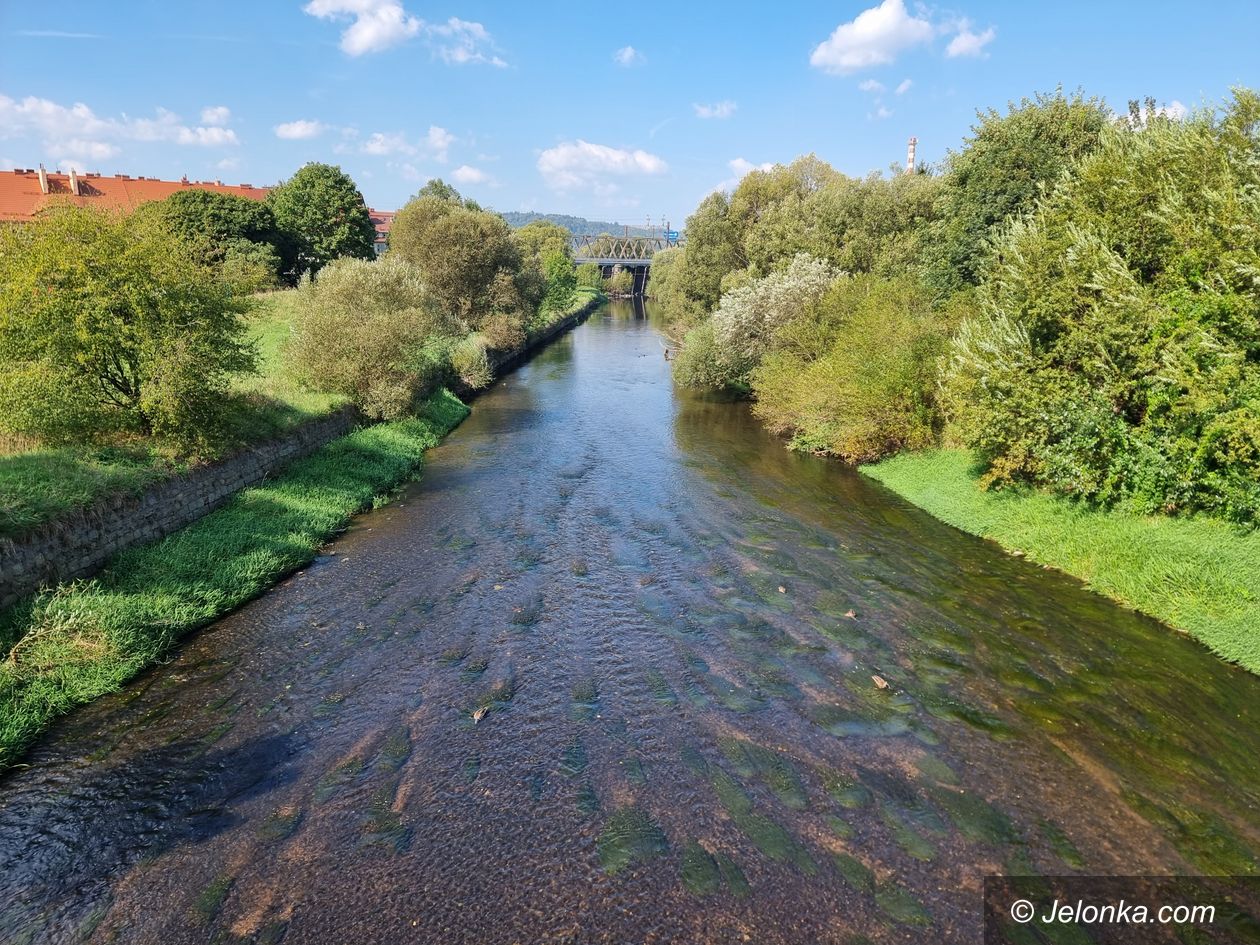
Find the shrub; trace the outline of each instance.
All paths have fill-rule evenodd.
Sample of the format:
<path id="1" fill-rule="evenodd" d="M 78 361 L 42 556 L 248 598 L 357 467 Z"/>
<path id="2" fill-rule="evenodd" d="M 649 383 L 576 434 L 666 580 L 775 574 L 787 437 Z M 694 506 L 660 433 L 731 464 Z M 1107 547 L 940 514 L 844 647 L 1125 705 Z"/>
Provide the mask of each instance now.
<path id="1" fill-rule="evenodd" d="M 157 214 L 119 215 L 72 207 L 56 207 L 27 225 L 0 227 L 0 425 L 7 433 L 32 436 L 51 444 L 91 441 L 127 433 L 158 435 L 185 451 L 211 451 L 222 435 L 229 384 L 233 375 L 254 370 L 255 353 L 245 340 L 242 318 L 249 304 L 233 296 L 215 268 L 204 261 L 197 248 L 181 240 Z"/>
<path id="2" fill-rule="evenodd" d="M 578 285 L 599 289 L 602 288 L 603 280 L 601 268 L 597 263 L 583 263 L 576 268 L 576 281 Z"/>
<path id="3" fill-rule="evenodd" d="M 1246 522 L 1260 518 L 1260 320 L 1260 148 L 1254 131 L 1260 118 L 1260 97 L 1241 91 L 1222 117 L 1204 113 L 1182 122 L 1150 115 L 1141 123 L 1107 128 L 1099 148 L 1041 203 L 1032 218 L 1007 225 L 995 247 L 998 258 L 982 288 L 983 311 L 964 325 L 954 344 L 945 381 L 950 407 L 962 441 L 980 451 L 993 482 L 1030 481 L 1072 495 L 1148 512 L 1200 510 Z"/>
<path id="4" fill-rule="evenodd" d="M 399 416 L 440 383 L 443 363 L 431 356 L 431 347 L 454 334 L 457 327 L 431 296 L 417 268 L 392 253 L 374 261 L 343 258 L 327 265 L 316 280 L 306 279 L 298 290 L 293 334 L 286 347 L 286 355 L 298 378 L 312 387 L 347 395 L 370 417 L 391 419 Z"/>
<path id="5" fill-rule="evenodd" d="M 486 387 L 493 379 L 485 341 L 473 334 L 461 340 L 451 350 L 451 367 L 457 377 L 469 388 L 475 390 Z"/>
<path id="6" fill-rule="evenodd" d="M 935 398 L 937 362 L 948 341 L 952 314 L 933 311 L 927 290 L 910 276 L 887 280 L 865 274 L 838 280 L 828 292 L 777 333 L 775 348 L 753 372 L 754 412 L 775 432 L 792 434 L 794 448 L 835 455 L 850 463 L 869 462 L 906 448 L 921 448 L 933 443 L 941 421 Z"/>
<path id="7" fill-rule="evenodd" d="M 552 252 L 544 258 L 543 265 L 546 281 L 546 292 L 544 304 L 550 311 L 562 311 L 568 308 L 572 301 L 577 282 L 573 264 L 569 256 L 562 252 Z"/>
<path id="8" fill-rule="evenodd" d="M 279 284 L 278 273 L 282 264 L 279 256 L 271 245 L 242 239 L 234 239 L 224 242 L 220 267 L 225 281 L 238 293 L 249 294 L 277 288 Z"/>
<path id="9" fill-rule="evenodd" d="M 621 269 L 604 280 L 604 288 L 609 294 L 618 295 L 630 294 L 633 290 L 634 278 L 632 272 L 628 269 Z"/>
<path id="10" fill-rule="evenodd" d="M 208 261 L 224 264 L 229 279 L 238 274 L 235 262 L 228 264 L 231 253 L 250 257 L 251 265 L 268 264 L 271 268 L 269 281 L 259 273 L 250 273 L 247 279 L 263 281 L 268 287 L 297 264 L 296 247 L 282 234 L 270 204 L 232 194 L 190 188 L 176 192 L 162 201 L 142 207 L 142 211 L 160 213 L 172 229 L 187 241 L 200 243 L 205 247 Z"/>

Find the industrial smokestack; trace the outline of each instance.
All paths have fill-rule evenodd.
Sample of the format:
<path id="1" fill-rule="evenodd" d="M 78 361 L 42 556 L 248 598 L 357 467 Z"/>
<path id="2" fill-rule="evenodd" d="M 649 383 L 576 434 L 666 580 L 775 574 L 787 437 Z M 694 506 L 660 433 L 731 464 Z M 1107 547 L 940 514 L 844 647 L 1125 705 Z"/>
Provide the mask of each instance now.
<path id="1" fill-rule="evenodd" d="M 917 137 L 911 137 L 908 142 L 906 169 L 906 174 L 914 174 L 916 166 L 916 157 Z"/>

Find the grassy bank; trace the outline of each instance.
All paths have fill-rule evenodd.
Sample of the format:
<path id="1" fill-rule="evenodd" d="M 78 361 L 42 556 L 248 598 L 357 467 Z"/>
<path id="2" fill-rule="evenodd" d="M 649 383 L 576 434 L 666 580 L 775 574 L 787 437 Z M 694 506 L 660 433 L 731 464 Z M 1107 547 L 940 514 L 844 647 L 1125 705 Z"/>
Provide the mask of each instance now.
<path id="1" fill-rule="evenodd" d="M 0 538 L 14 536 L 111 495 L 137 494 L 159 479 L 187 468 L 187 464 L 173 460 L 163 443 L 138 439 L 105 447 L 83 446 L 28 450 L 0 456 Z M 236 398 L 227 417 L 228 428 L 224 451 L 282 434 L 309 419 L 327 414 L 345 402 L 344 398 L 304 389 L 282 369 L 281 347 L 293 324 L 295 291 L 266 293 L 256 297 L 257 306 L 248 316 L 248 334 L 259 350 L 259 373 L 238 379 L 235 388 Z"/>
<path id="2" fill-rule="evenodd" d="M 360 429 L 292 465 L 281 476 L 238 494 L 228 505 L 158 543 L 121 553 L 96 579 L 63 586 L 10 613 L 0 632 L 0 644 L 10 655 L 0 666 L 0 768 L 8 766 L 52 719 L 117 687 L 163 654 L 178 638 L 239 606 L 306 562 L 349 518 L 418 470 L 424 453 L 464 419 L 469 409 L 445 390 L 429 399 L 416 417 Z"/>
<path id="3" fill-rule="evenodd" d="M 1099 510 L 1034 491 L 982 491 L 977 484 L 971 453 L 958 450 L 934 450 L 903 454 L 861 470 L 953 527 L 996 541 L 1011 550 L 1080 578 L 1093 590 L 1191 634 L 1223 658 L 1260 673 L 1260 531 L 1243 531 L 1224 522 L 1201 518 L 1151 517 Z"/>

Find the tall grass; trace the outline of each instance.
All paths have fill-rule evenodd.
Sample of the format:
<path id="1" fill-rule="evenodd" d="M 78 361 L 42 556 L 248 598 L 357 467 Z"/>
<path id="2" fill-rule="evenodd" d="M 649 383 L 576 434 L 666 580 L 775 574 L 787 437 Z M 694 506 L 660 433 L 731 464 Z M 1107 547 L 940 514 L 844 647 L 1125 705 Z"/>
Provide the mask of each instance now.
<path id="1" fill-rule="evenodd" d="M 158 543 L 120 553 L 97 578 L 60 587 L 9 613 L 0 637 L 9 655 L 0 665 L 0 768 L 7 767 L 52 719 L 115 688 L 165 653 L 180 637 L 237 607 L 311 559 L 319 547 L 354 514 L 419 469 L 425 450 L 435 445 L 468 414 L 468 407 L 444 390 L 430 398 L 416 416 L 358 430 L 294 464 L 276 479 L 239 493 L 228 505 Z"/>
<path id="2" fill-rule="evenodd" d="M 1260 674 L 1260 530 L 1244 530 L 1213 518 L 1145 516 L 1102 510 L 1031 490 L 984 491 L 978 485 L 973 457 L 968 451 L 943 449 L 903 454 L 861 470 L 951 526 L 995 541 L 1006 548 L 1080 578 L 1095 591 L 1189 633 L 1222 657 Z"/>

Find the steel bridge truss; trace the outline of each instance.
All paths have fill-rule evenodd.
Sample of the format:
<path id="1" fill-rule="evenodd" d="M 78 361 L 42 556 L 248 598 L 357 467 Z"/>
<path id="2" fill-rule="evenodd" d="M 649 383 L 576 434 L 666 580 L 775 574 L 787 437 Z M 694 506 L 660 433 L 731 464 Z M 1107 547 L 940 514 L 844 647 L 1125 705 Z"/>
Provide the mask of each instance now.
<path id="1" fill-rule="evenodd" d="M 574 236 L 571 242 L 575 262 L 580 264 L 593 262 L 603 266 L 618 265 L 630 267 L 650 265 L 652 257 L 659 251 L 681 245 L 677 242 L 661 237 L 618 236 L 605 234 L 598 236 Z"/>

